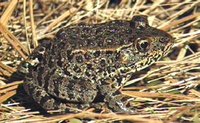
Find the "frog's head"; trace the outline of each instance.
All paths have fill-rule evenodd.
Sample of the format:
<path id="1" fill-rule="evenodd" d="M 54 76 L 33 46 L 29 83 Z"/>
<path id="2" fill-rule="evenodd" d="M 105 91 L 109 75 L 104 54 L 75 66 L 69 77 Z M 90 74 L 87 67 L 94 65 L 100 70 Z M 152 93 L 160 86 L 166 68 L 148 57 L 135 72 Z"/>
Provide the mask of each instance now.
<path id="1" fill-rule="evenodd" d="M 138 16 L 134 16 L 132 20 L 130 25 L 132 29 L 133 38 L 131 40 L 133 41 L 129 41 L 130 43 L 122 48 L 120 52 L 121 59 L 122 63 L 124 63 L 125 66 L 130 67 L 137 70 L 140 70 L 152 64 L 168 53 L 172 46 L 173 42 L 173 37 L 169 34 L 164 31 L 149 26 L 146 16 L 140 16 L 142 15 Z"/>

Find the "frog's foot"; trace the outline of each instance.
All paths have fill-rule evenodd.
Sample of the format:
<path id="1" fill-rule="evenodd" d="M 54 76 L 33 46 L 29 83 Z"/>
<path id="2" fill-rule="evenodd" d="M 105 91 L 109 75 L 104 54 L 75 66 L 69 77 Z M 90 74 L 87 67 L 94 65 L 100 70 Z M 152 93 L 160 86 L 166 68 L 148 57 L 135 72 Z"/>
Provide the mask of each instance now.
<path id="1" fill-rule="evenodd" d="M 94 109 L 92 110 L 93 112 L 104 113 L 110 113 L 111 111 L 108 106 L 107 103 L 103 102 L 95 102 L 90 104 L 90 108 Z"/>
<path id="2" fill-rule="evenodd" d="M 135 113 L 135 109 L 134 111 L 133 106 L 131 106 L 131 100 L 132 100 L 134 99 L 122 94 L 117 94 L 119 95 L 107 95 L 105 98 L 106 102 L 108 103 L 108 107 L 111 108 L 114 112 L 119 113 L 124 113 L 133 114 Z"/>
<path id="3" fill-rule="evenodd" d="M 25 82 L 24 84 L 24 88 L 28 95 L 32 97 L 39 105 L 49 113 L 58 113 L 60 114 L 68 112 L 78 112 L 83 110 L 84 109 L 88 108 L 91 105 L 87 104 L 83 104 L 68 102 L 62 102 L 46 92 L 44 89 L 39 86 L 36 85 L 31 82 Z"/>

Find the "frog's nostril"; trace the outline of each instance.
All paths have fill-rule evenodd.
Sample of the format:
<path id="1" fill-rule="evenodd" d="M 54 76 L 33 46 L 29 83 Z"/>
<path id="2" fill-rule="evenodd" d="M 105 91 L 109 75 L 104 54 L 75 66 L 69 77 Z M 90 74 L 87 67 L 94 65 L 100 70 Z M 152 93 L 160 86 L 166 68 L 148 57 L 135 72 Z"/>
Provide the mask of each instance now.
<path id="1" fill-rule="evenodd" d="M 159 41 L 162 43 L 166 43 L 170 41 L 171 40 L 167 37 L 161 37 Z"/>

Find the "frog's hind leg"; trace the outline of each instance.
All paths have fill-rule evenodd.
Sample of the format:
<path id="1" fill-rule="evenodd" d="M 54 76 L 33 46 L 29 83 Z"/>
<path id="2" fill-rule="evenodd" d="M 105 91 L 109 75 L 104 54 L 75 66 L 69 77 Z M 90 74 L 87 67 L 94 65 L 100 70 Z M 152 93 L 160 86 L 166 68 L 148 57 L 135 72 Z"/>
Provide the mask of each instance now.
<path id="1" fill-rule="evenodd" d="M 24 88 L 28 95 L 32 97 L 40 106 L 48 112 L 49 111 L 53 110 L 58 113 L 73 112 L 74 112 L 82 111 L 78 109 L 83 109 L 89 107 L 89 105 L 85 104 L 76 104 L 68 103 L 64 103 L 58 100 L 49 94 L 42 88 L 41 87 L 36 85 L 37 84 L 34 84 L 33 80 L 28 81 L 30 82 L 25 82 L 24 84 Z"/>
<path id="2" fill-rule="evenodd" d="M 64 110 L 66 108 L 64 104 L 58 101 L 53 98 L 43 89 L 35 84 L 33 83 L 35 82 L 30 81 L 29 82 L 25 82 L 24 84 L 24 88 L 28 95 L 32 97 L 38 104 L 40 104 L 41 107 L 48 111 L 49 110 L 62 109 Z"/>

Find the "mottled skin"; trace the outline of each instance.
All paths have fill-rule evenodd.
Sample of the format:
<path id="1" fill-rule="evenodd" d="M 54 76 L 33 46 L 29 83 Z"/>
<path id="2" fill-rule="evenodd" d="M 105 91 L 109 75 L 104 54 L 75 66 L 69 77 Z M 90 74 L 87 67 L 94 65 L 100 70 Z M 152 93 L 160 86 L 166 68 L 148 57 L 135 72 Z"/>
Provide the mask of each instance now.
<path id="1" fill-rule="evenodd" d="M 166 54 L 171 47 L 173 41 L 171 36 L 165 32 L 149 26 L 146 16 L 139 15 L 134 17 L 129 21 L 117 20 L 105 23 L 93 25 L 80 24 L 64 28 L 58 32 L 54 40 L 55 41 L 49 41 L 43 42 L 40 46 L 36 48 L 26 61 L 19 67 L 21 72 L 25 74 L 25 80 L 24 87 L 26 92 L 38 103 L 46 110 L 54 110 L 58 109 L 62 112 L 69 112 L 68 106 L 82 109 L 90 107 L 98 107 L 98 105 L 103 103 L 108 108 L 116 112 L 124 112 L 129 113 L 134 111 L 129 106 L 125 104 L 129 97 L 126 97 L 120 93 L 119 89 L 123 86 L 124 82 L 128 81 L 135 72 L 149 66 Z"/>

